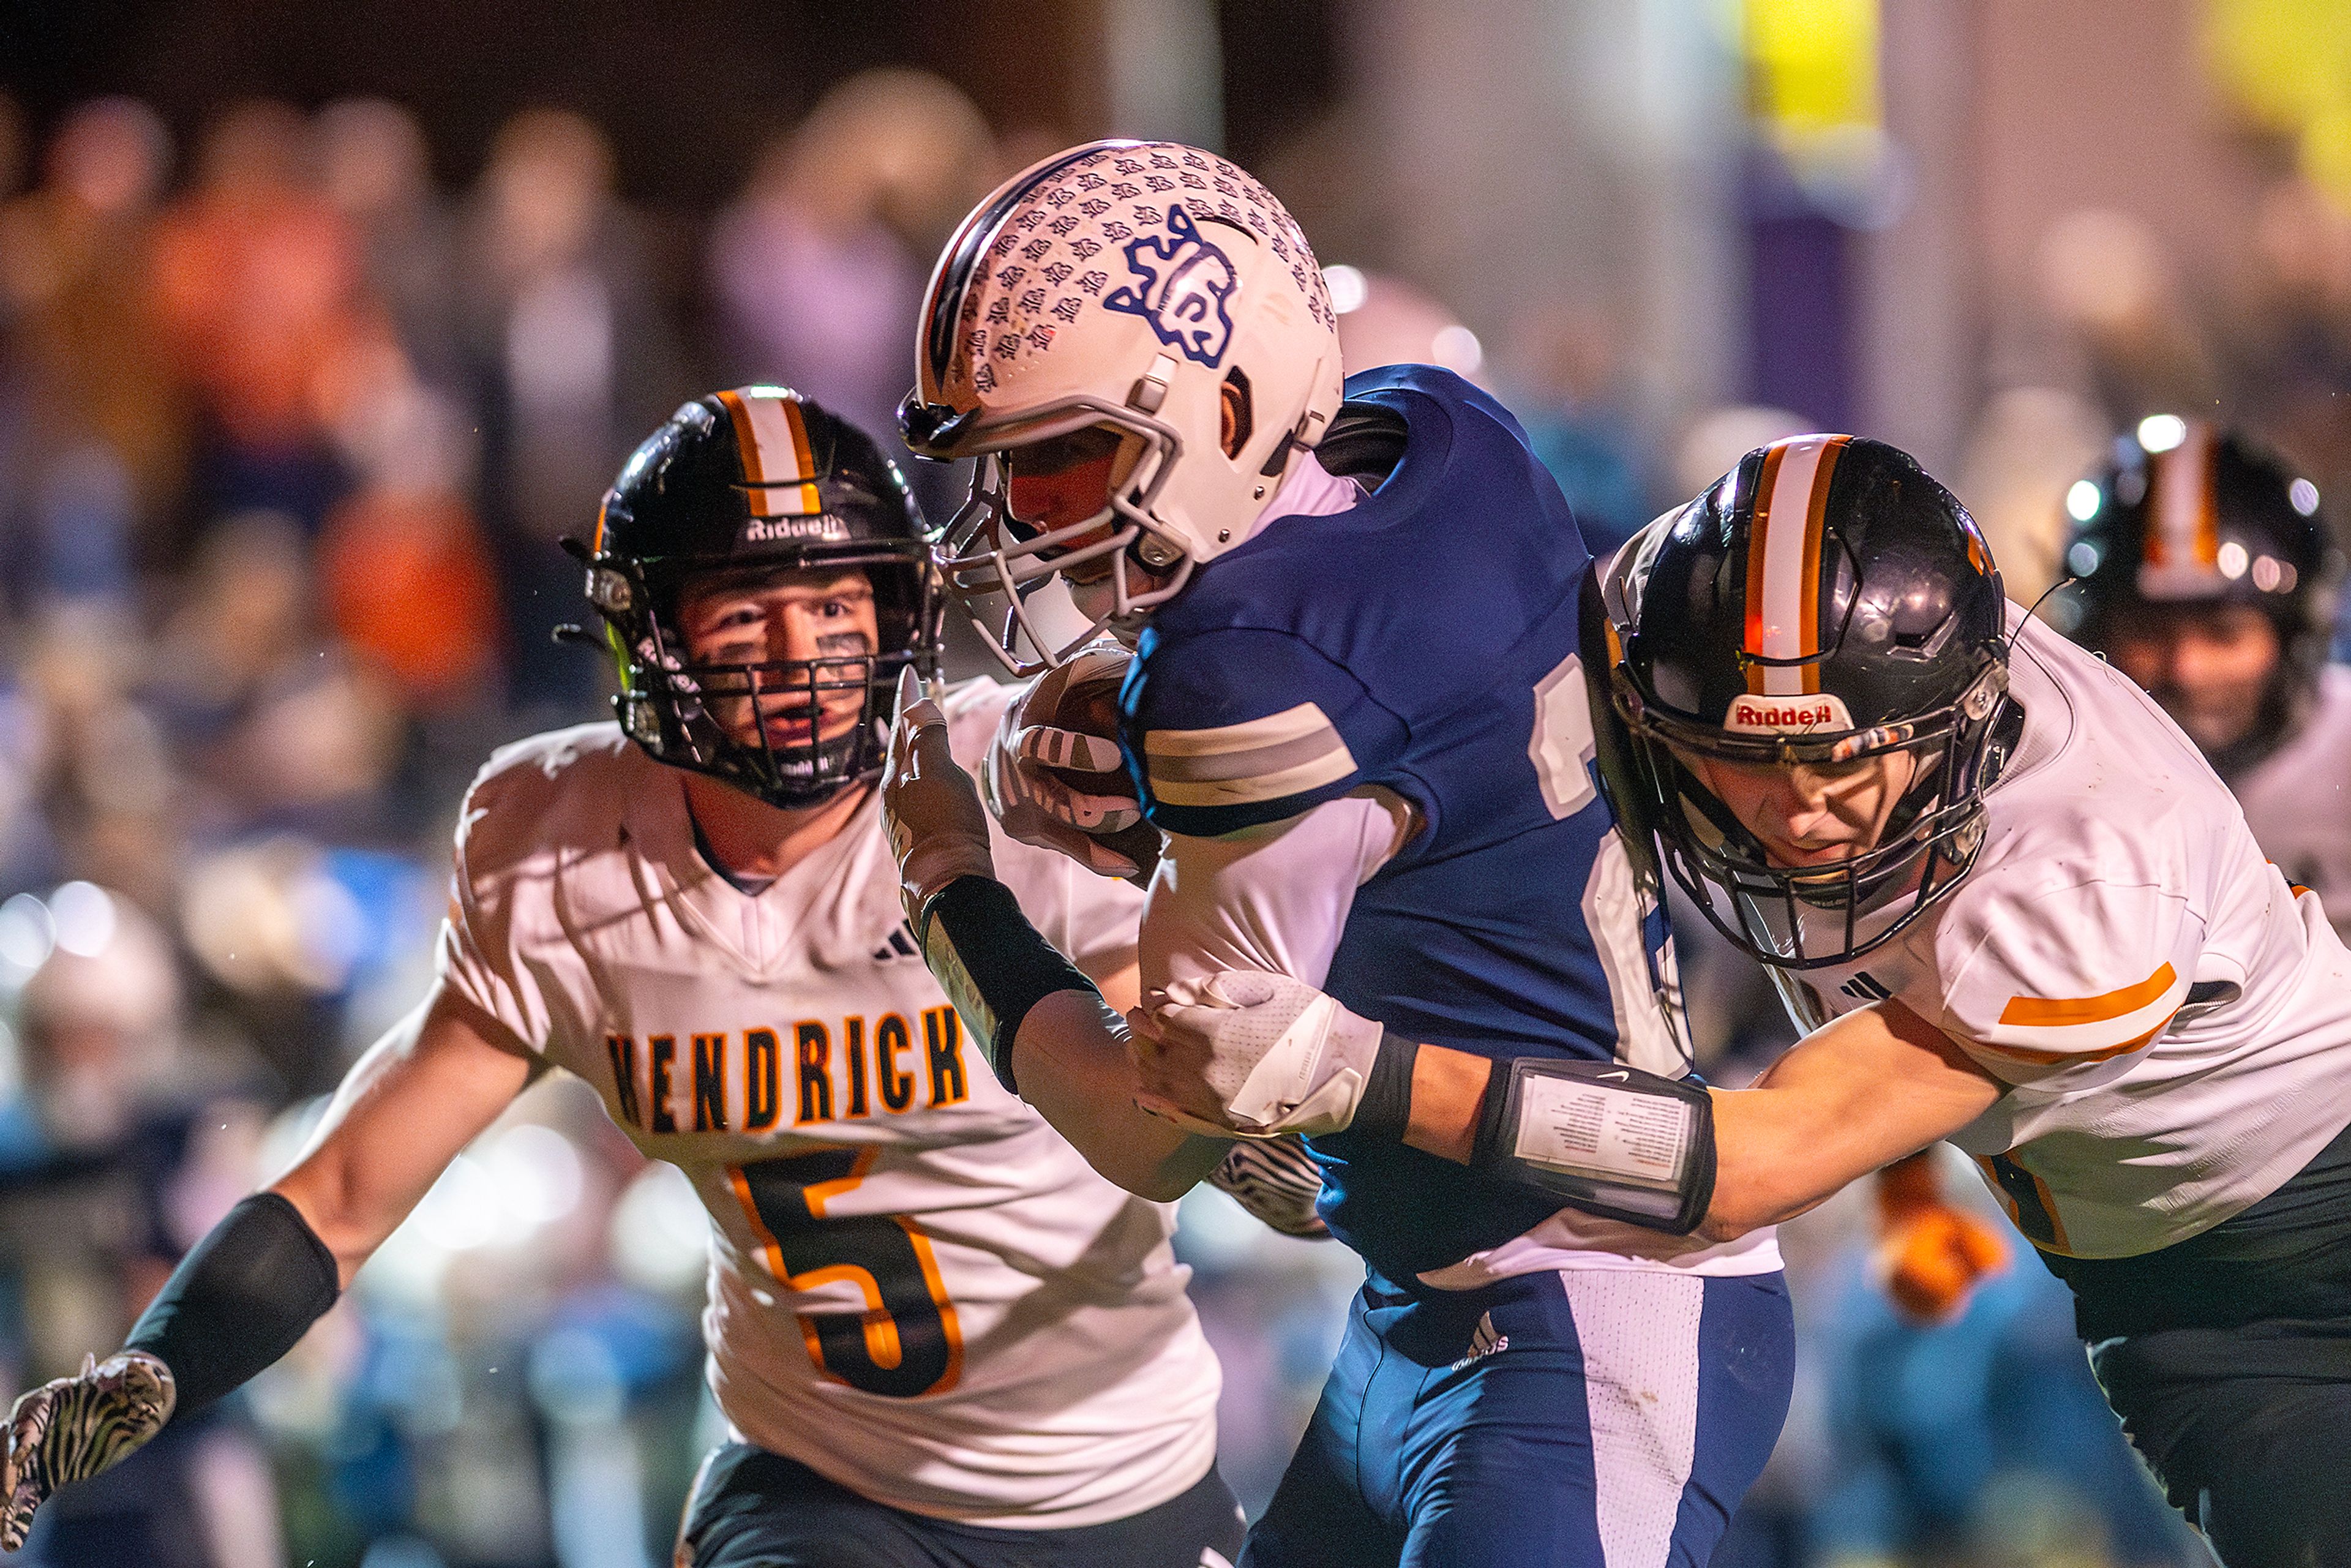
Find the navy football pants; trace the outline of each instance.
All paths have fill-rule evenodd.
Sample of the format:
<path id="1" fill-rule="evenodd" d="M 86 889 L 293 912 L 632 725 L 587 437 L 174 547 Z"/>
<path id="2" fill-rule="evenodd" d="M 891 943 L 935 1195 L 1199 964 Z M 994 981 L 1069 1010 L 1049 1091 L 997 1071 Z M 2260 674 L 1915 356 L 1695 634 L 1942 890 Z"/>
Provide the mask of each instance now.
<path id="1" fill-rule="evenodd" d="M 1655 1271 L 1579 1270 L 1528 1275 L 1471 1292 L 1398 1291 L 1374 1277 L 1355 1300 L 1344 1341 L 1308 1432 L 1263 1520 L 1250 1531 L 1242 1568 L 1680 1568 L 1704 1564 L 1776 1442 L 1790 1400 L 1795 1351 L 1790 1300 L 1782 1274 L 1708 1279 Z"/>

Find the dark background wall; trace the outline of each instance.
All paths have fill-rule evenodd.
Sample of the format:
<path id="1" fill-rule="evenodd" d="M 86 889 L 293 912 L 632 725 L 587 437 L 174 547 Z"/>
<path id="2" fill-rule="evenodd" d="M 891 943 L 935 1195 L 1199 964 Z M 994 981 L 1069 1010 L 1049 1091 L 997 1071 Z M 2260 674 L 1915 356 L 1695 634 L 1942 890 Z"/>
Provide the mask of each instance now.
<path id="1" fill-rule="evenodd" d="M 460 184 L 476 172 L 492 132 L 513 110 L 536 104 L 571 109 L 594 117 L 614 140 L 625 193 L 653 207 L 710 208 L 734 192 L 767 136 L 793 121 L 828 85 L 867 67 L 893 64 L 933 68 L 969 91 L 994 125 L 1061 138 L 1090 132 L 1101 114 L 1087 68 L 1097 30 L 1089 7 L 1034 0 L 846 5 L 808 0 L 214 0 L 200 7 L 166 0 L 0 0 L 0 86 L 25 107 L 37 132 L 70 104 L 101 93 L 129 92 L 158 107 L 184 141 L 212 112 L 241 95 L 277 95 L 308 108 L 347 94 L 383 94 L 410 105 L 424 122 L 443 181 Z"/>

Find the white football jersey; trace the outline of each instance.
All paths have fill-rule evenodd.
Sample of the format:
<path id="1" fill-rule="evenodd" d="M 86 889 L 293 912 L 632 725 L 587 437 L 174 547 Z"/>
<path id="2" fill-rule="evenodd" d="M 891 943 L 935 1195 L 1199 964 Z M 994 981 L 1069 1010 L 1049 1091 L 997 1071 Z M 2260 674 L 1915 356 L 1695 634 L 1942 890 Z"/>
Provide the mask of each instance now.
<path id="1" fill-rule="evenodd" d="M 2011 606 L 2011 693 L 2026 714 L 2021 747 L 1987 797 L 1987 834 L 1975 865 L 1954 892 L 1885 947 L 1802 977 L 1825 1012 L 1842 1012 L 1892 995 L 1945 1032 L 2008 1089 L 1996 1104 L 1950 1140 L 1976 1158 L 2021 1230 L 2046 1250 L 2086 1258 L 2136 1256 L 2195 1236 L 2277 1189 L 2351 1120 L 2351 958 L 2315 898 L 2266 860 L 2236 802 L 2189 741 L 2136 685 Z"/>
<path id="2" fill-rule="evenodd" d="M 2321 669 L 2311 705 L 2294 736 L 2232 785 L 2254 837 L 2287 877 L 2317 894 L 2339 934 L 2351 942 L 2351 667 L 2332 664 Z"/>
<path id="3" fill-rule="evenodd" d="M 653 762 L 607 723 L 548 734 L 501 750 L 473 786 L 459 829 L 453 907 L 440 943 L 440 981 L 596 1090 L 639 1149 L 687 1173 L 713 1218 L 705 1333 L 710 1386 L 737 1433 L 876 1500 L 923 1514 L 1004 1528 L 1069 1528 L 1128 1516 L 1184 1492 L 1213 1462 L 1219 1375 L 1169 1247 L 1173 1210 L 1133 1197 L 1101 1177 L 1029 1106 L 1001 1088 L 919 956 L 900 911 L 897 874 L 872 799 L 836 837 L 754 897 L 713 873 L 697 850 L 679 772 Z M 1076 959 L 1114 961 L 1134 946 L 1139 893 L 998 834 L 995 865 L 1043 934 Z M 954 688 L 945 701 L 956 755 L 977 758 L 1010 692 L 979 680 Z"/>

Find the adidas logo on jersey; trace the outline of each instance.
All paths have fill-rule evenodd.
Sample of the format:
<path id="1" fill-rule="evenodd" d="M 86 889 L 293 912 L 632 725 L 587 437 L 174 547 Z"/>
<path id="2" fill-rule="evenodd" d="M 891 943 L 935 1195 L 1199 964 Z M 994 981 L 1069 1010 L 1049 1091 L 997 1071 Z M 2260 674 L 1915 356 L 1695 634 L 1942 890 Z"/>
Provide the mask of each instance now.
<path id="1" fill-rule="evenodd" d="M 1838 988 L 1841 993 L 1864 1002 L 1888 999 L 1894 993 L 1865 971 L 1857 973 Z"/>
<path id="2" fill-rule="evenodd" d="M 913 940 L 910 927 L 903 923 L 892 931 L 887 943 L 872 955 L 872 961 L 879 963 L 921 956 Z"/>

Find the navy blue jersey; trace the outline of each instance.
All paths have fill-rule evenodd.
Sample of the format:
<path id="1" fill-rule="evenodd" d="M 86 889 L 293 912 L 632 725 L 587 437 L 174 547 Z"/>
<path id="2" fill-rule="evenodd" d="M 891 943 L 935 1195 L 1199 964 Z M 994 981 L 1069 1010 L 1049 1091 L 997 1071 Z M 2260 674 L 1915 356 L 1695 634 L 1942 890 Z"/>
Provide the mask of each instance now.
<path id="1" fill-rule="evenodd" d="M 1566 502 L 1508 412 L 1460 378 L 1427 366 L 1395 366 L 1353 377 L 1324 460 L 1343 472 L 1349 428 L 1387 435 L 1392 468 L 1372 496 L 1336 516 L 1290 516 L 1196 572 L 1188 589 L 1155 612 L 1122 697 L 1122 742 L 1150 821 L 1176 835 L 1216 836 L 1295 815 L 1364 785 L 1385 786 L 1417 808 L 1426 827 L 1357 892 L 1324 988 L 1350 1008 L 1417 1039 L 1497 1057 L 1527 1054 L 1607 1060 L 1617 1053 L 1619 1005 L 1643 1006 L 1662 922 L 1616 943 L 1633 948 L 1638 998 L 1615 996 L 1585 915 L 1604 851 L 1623 857 L 1595 779 L 1586 680 L 1578 643 L 1580 589 L 1591 565 Z M 1391 1280 L 1404 1281 L 1523 1233 L 1557 1207 L 1414 1149 L 1339 1134 L 1311 1143 L 1324 1173 L 1323 1214 L 1332 1229 Z M 1619 896 L 1609 907 L 1639 925 L 1640 904 Z"/>

